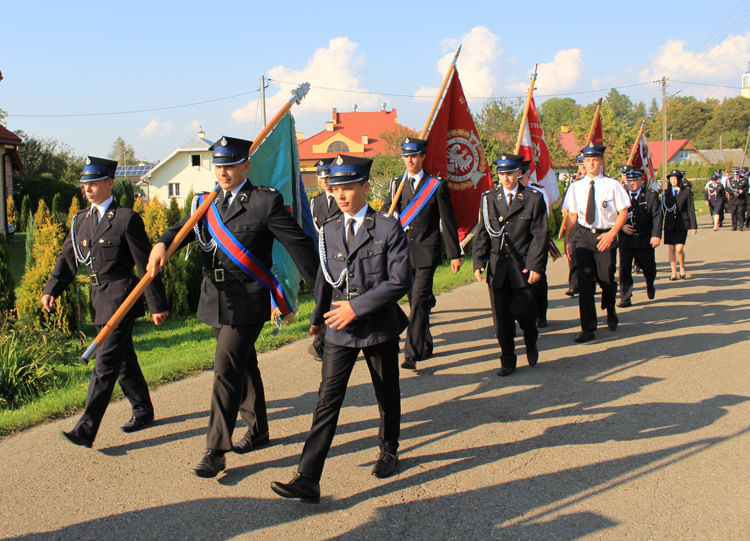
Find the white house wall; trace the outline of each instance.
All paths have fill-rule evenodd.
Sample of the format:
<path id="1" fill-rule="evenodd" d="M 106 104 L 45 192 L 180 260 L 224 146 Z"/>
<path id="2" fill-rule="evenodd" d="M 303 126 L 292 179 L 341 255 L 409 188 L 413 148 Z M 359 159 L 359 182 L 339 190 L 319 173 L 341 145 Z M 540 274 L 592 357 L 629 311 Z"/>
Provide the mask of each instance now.
<path id="1" fill-rule="evenodd" d="M 159 201 L 165 204 L 169 204 L 169 183 L 179 183 L 179 196 L 175 197 L 182 208 L 185 204 L 185 198 L 191 190 L 195 192 L 212 190 L 216 182 L 211 162 L 211 151 L 180 151 L 162 164 L 150 174 L 151 178 L 147 179 L 150 185 L 148 192 L 150 198 L 157 197 Z M 199 154 L 201 158 L 201 165 L 197 167 L 191 165 L 193 154 Z"/>

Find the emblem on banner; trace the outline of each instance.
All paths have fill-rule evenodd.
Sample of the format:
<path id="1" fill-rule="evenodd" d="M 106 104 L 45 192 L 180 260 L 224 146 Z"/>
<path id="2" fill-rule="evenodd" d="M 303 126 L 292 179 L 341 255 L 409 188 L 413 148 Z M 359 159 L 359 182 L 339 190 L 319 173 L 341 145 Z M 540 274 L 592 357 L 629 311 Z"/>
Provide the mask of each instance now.
<path id="1" fill-rule="evenodd" d="M 447 179 L 452 185 L 451 189 L 462 189 L 475 188 L 480 180 L 486 176 L 487 170 L 478 170 L 486 162 L 481 142 L 475 134 L 468 130 L 456 129 L 447 131 L 447 166 L 448 170 Z"/>

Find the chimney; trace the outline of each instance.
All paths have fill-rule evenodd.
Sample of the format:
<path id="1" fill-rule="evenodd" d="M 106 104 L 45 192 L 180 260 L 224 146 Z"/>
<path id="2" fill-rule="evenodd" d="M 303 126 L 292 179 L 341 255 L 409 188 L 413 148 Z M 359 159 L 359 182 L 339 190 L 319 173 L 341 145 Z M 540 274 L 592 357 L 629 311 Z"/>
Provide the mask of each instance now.
<path id="1" fill-rule="evenodd" d="M 560 129 L 561 133 L 569 133 L 570 130 L 569 125 L 561 125 Z"/>
<path id="2" fill-rule="evenodd" d="M 338 121 L 338 117 L 336 108 L 332 108 L 332 119 L 333 123 L 337 123 Z"/>
<path id="3" fill-rule="evenodd" d="M 383 101 L 385 102 L 382 102 L 381 109 L 382 112 L 386 112 L 386 110 L 387 102 Z"/>
<path id="4" fill-rule="evenodd" d="M 353 112 L 357 112 L 357 105 L 356 103 L 352 105 L 352 110 Z"/>

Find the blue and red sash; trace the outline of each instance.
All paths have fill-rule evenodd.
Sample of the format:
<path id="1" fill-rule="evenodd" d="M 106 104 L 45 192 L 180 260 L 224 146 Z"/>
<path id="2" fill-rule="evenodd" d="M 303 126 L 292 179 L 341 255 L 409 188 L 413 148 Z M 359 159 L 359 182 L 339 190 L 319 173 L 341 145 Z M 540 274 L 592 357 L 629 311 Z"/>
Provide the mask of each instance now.
<path id="1" fill-rule="evenodd" d="M 400 222 L 403 228 L 406 228 L 418 214 L 432 195 L 437 189 L 441 181 L 434 177 L 429 177 L 400 215 Z"/>
<path id="2" fill-rule="evenodd" d="M 274 308 L 278 308 L 284 318 L 294 312 L 278 280 L 266 266 L 244 247 L 226 226 L 222 220 L 215 202 L 213 202 L 203 218 L 213 239 L 221 250 L 246 274 L 269 290 L 271 294 L 271 301 Z M 201 194 L 199 204 L 203 198 Z"/>

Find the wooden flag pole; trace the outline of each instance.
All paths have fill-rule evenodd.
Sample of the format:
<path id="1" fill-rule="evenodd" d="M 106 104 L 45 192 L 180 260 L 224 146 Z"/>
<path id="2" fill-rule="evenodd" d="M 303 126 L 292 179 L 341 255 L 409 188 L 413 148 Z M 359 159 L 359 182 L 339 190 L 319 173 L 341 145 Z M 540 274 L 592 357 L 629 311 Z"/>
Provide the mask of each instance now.
<path id="1" fill-rule="evenodd" d="M 420 134 L 420 139 L 425 139 L 428 133 L 434 116 L 443 96 L 446 87 L 455 69 L 457 60 L 461 50 L 462 45 L 459 45 L 452 62 L 445 76 L 434 103 L 423 129 Z M 406 172 L 405 172 L 399 184 L 388 211 L 387 215 L 392 215 L 399 201 L 404 188 L 404 184 L 407 177 Z"/>
<path id="2" fill-rule="evenodd" d="M 151 283 L 158 273 L 153 274 L 147 271 L 127 297 L 98 333 L 94 340 L 79 359 L 82 364 L 87 364 L 99 345 L 103 344 Z M 212 203 L 216 199 L 218 192 L 214 190 L 207 194 L 202 203 L 183 225 L 169 246 L 166 253 L 166 261 L 173 255 L 201 217 L 206 213 Z M 293 97 L 283 105 L 279 111 L 255 139 L 249 150 L 249 156 L 256 150 L 291 107 L 295 103 L 299 104 L 309 90 L 309 83 L 304 83 L 292 91 Z"/>
<path id="3" fill-rule="evenodd" d="M 632 165 L 634 159 L 637 151 L 639 147 L 645 124 L 645 118 L 641 125 L 637 136 L 633 146 L 628 160 L 626 165 Z"/>
<path id="4" fill-rule="evenodd" d="M 591 142 L 596 124 L 596 121 L 600 114 L 600 109 L 602 101 L 602 98 L 599 98 L 595 112 L 592 121 L 588 135 L 584 146 L 588 145 Z"/>
<path id="5" fill-rule="evenodd" d="M 534 68 L 529 85 L 526 101 L 522 117 L 522 120 L 518 135 L 514 153 L 517 154 L 519 153 L 523 136 L 524 129 L 528 118 L 528 112 L 531 98 L 532 98 L 534 86 L 537 76 L 537 70 L 538 64 L 535 64 Z"/>

